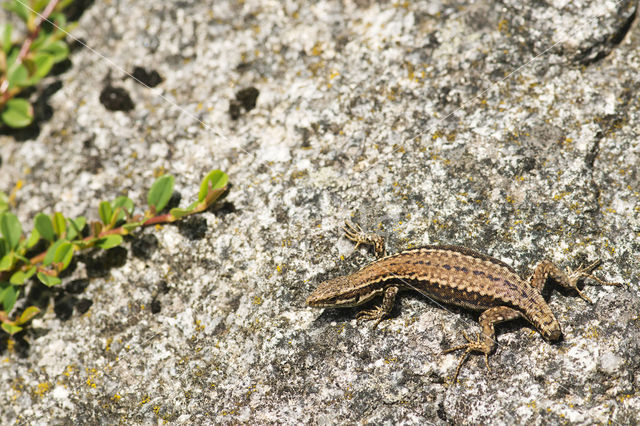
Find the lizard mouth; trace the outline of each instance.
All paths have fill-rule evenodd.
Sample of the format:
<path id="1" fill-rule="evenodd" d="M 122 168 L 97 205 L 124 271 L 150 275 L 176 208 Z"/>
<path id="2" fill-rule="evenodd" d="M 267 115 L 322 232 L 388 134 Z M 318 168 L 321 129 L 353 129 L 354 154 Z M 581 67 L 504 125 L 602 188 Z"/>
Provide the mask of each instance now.
<path id="1" fill-rule="evenodd" d="M 358 298 L 342 299 L 329 299 L 316 297 L 312 293 L 306 300 L 306 305 L 313 307 L 339 307 L 343 306 L 347 307 L 349 306 L 353 306 L 357 299 Z"/>

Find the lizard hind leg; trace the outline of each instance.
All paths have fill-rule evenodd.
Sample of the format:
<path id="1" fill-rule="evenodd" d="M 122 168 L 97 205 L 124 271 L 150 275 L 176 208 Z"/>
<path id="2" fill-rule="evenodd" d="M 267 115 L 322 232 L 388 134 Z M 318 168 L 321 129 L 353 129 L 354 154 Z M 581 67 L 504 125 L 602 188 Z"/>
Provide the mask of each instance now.
<path id="1" fill-rule="evenodd" d="M 463 334 L 468 343 L 450 348 L 442 352 L 444 354 L 452 352 L 461 349 L 465 349 L 465 351 L 461 357 L 459 361 L 453 378 L 452 383 L 455 383 L 459 374 L 460 369 L 468 357 L 470 353 L 474 351 L 483 352 L 485 356 L 485 364 L 490 372 L 490 368 L 488 362 L 488 357 L 489 353 L 493 350 L 491 343 L 487 345 L 480 340 L 480 335 L 478 334 L 476 342 L 469 338 L 467 334 L 464 331 Z"/>
<path id="2" fill-rule="evenodd" d="M 584 278 L 589 278 L 595 281 L 601 285 L 621 285 L 618 283 L 612 283 L 606 282 L 591 273 L 601 264 L 599 259 L 587 265 L 580 265 L 577 269 L 573 270 L 567 266 L 564 272 L 554 264 L 548 260 L 544 260 L 537 265 L 530 279 L 530 285 L 541 292 L 549 276 L 562 287 L 576 291 L 581 298 L 590 303 L 592 302 L 578 287 L 578 282 Z"/>
<path id="3" fill-rule="evenodd" d="M 468 343 L 444 350 L 443 354 L 449 353 L 461 349 L 466 349 L 458 364 L 452 383 L 456 382 L 460 370 L 463 364 L 471 352 L 479 352 L 484 354 L 485 362 L 488 371 L 490 371 L 488 360 L 489 354 L 494 350 L 497 345 L 495 338 L 495 324 L 519 318 L 523 316 L 521 312 L 515 309 L 505 306 L 498 306 L 486 310 L 480 315 L 479 322 L 482 328 L 482 333 L 478 334 L 475 341 L 471 339 L 463 331 L 463 335 Z"/>
<path id="4" fill-rule="evenodd" d="M 568 286 L 576 291 L 581 298 L 591 303 L 593 302 L 582 292 L 578 289 L 577 284 L 581 278 L 589 278 L 601 285 L 606 285 L 619 286 L 622 284 L 618 283 L 607 282 L 592 274 L 591 272 L 599 266 L 602 261 L 597 260 L 586 266 L 582 264 L 575 270 L 573 270 L 568 267 L 566 269 L 566 273 L 568 281 Z"/>

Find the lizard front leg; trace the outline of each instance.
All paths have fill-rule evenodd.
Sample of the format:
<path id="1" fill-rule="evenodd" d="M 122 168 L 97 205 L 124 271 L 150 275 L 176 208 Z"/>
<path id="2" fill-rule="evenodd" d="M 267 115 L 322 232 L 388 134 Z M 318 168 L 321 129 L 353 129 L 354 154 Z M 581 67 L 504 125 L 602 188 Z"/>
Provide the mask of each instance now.
<path id="1" fill-rule="evenodd" d="M 498 306 L 486 310 L 479 316 L 479 322 L 482 328 L 482 333 L 477 336 L 476 341 L 471 340 L 464 331 L 463 334 L 468 343 L 445 350 L 444 354 L 461 349 L 466 349 L 458 364 L 452 383 L 456 382 L 460 369 L 470 353 L 474 351 L 484 353 L 485 357 L 485 363 L 489 372 L 488 355 L 496 348 L 495 331 L 495 324 L 519 318 L 523 316 L 521 312 L 512 308 L 505 306 Z"/>
<path id="2" fill-rule="evenodd" d="M 374 249 L 375 253 L 378 258 L 383 257 L 386 255 L 385 245 L 384 240 L 381 236 L 374 233 L 365 233 L 359 225 L 346 221 L 343 229 L 346 237 L 356 243 L 356 250 L 361 244 L 366 245 L 371 245 Z"/>
<path id="3" fill-rule="evenodd" d="M 372 328 L 376 328 L 383 319 L 390 314 L 394 304 L 396 296 L 398 292 L 398 287 L 394 286 L 390 286 L 385 289 L 383 300 L 381 305 L 375 308 L 359 312 L 356 318 L 359 320 L 361 319 L 365 321 L 376 320 Z"/>

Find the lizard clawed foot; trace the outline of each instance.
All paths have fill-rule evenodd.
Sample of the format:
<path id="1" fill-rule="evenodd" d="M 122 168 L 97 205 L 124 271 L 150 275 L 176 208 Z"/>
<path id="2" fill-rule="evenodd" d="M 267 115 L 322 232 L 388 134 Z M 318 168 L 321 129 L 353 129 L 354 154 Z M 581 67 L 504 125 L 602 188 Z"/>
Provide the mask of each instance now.
<path id="1" fill-rule="evenodd" d="M 345 221 L 345 225 L 343 229 L 347 238 L 356 243 L 354 250 L 358 248 L 361 245 L 369 245 L 373 246 L 375 252 L 378 257 L 386 255 L 384 244 L 384 239 L 379 235 L 371 233 L 365 233 L 360 226 L 349 221 Z"/>
<path id="2" fill-rule="evenodd" d="M 382 307 L 378 306 L 378 307 L 372 309 L 364 310 L 360 312 L 355 316 L 358 321 L 370 321 L 374 320 L 376 321 L 373 326 L 374 330 L 384 318 L 386 314 L 382 308 Z"/>
<path id="3" fill-rule="evenodd" d="M 456 382 L 461 367 L 469 355 L 473 351 L 484 353 L 485 357 L 485 363 L 488 371 L 491 371 L 488 362 L 488 356 L 492 349 L 493 349 L 492 345 L 488 345 L 485 341 L 481 341 L 479 333 L 475 341 L 469 338 L 467 334 L 464 331 L 463 334 L 468 343 L 447 349 L 441 353 L 445 354 L 462 349 L 466 349 L 460 360 L 457 367 L 455 374 L 453 378 L 452 383 Z"/>
<path id="4" fill-rule="evenodd" d="M 620 283 L 616 283 L 606 282 L 590 273 L 599 266 L 601 262 L 600 260 L 597 260 L 586 266 L 582 264 L 575 270 L 573 270 L 568 267 L 566 268 L 566 272 L 569 282 L 570 286 L 578 293 L 581 298 L 590 303 L 593 303 L 583 292 L 578 289 L 577 285 L 578 281 L 582 278 L 590 278 L 592 279 L 601 285 L 607 285 L 620 286 Z"/>

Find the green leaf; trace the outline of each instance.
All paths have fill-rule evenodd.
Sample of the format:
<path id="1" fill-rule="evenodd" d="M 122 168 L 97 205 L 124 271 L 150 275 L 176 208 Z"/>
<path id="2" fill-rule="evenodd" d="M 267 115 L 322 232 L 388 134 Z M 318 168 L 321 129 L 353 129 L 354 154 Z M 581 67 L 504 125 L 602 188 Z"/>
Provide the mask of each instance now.
<path id="1" fill-rule="evenodd" d="M 13 266 L 15 257 L 13 252 L 9 252 L 0 259 L 0 271 L 6 271 L 10 270 Z"/>
<path id="2" fill-rule="evenodd" d="M 12 46 L 11 40 L 12 30 L 12 25 L 10 24 L 6 24 L 3 30 L 2 43 L 2 49 L 5 54 L 8 54 Z"/>
<path id="3" fill-rule="evenodd" d="M 55 234 L 53 226 L 51 220 L 49 216 L 43 213 L 38 213 L 34 220 L 34 228 L 39 232 L 40 236 L 50 242 L 53 242 L 55 238 Z"/>
<path id="4" fill-rule="evenodd" d="M 51 21 L 56 23 L 56 25 L 60 27 L 64 27 L 66 25 L 67 21 L 65 16 L 63 13 L 57 12 L 54 11 L 49 17 Z"/>
<path id="5" fill-rule="evenodd" d="M 214 190 L 219 188 L 223 188 L 227 185 L 228 181 L 228 175 L 220 170 L 213 170 L 202 180 L 198 197 L 198 201 L 200 202 L 204 201 L 208 194 L 210 190 Z"/>
<path id="6" fill-rule="evenodd" d="M 193 209 L 174 208 L 170 210 L 170 213 L 174 218 L 179 219 L 192 213 L 193 213 Z"/>
<path id="7" fill-rule="evenodd" d="M 59 212 L 55 212 L 52 217 L 52 223 L 55 234 L 59 236 L 60 238 L 64 238 L 66 230 L 66 220 L 63 215 Z"/>
<path id="8" fill-rule="evenodd" d="M 7 195 L 4 192 L 0 191 L 0 214 L 8 210 L 9 210 L 9 199 Z"/>
<path id="9" fill-rule="evenodd" d="M 0 117 L 4 123 L 13 128 L 19 128 L 28 126 L 33 120 L 33 108 L 27 100 L 20 98 L 14 98 L 7 101 L 4 109 L 0 115 Z"/>
<path id="10" fill-rule="evenodd" d="M 3 310 L 8 313 L 11 311 L 18 297 L 20 287 L 12 285 L 8 282 L 0 282 L 0 303 L 2 303 Z"/>
<path id="11" fill-rule="evenodd" d="M 123 236 L 116 234 L 112 234 L 98 239 L 96 245 L 101 248 L 106 250 L 117 246 L 121 244 L 123 240 Z"/>
<path id="12" fill-rule="evenodd" d="M 7 243 L 4 238 L 0 237 L 0 257 L 2 257 L 10 251 Z"/>
<path id="13" fill-rule="evenodd" d="M 35 273 L 37 268 L 35 266 L 33 267 L 32 267 L 26 271 L 19 270 L 12 275 L 10 279 L 10 283 L 14 285 L 23 285 L 25 281 L 31 277 Z"/>
<path id="14" fill-rule="evenodd" d="M 78 236 L 82 236 L 82 231 L 86 224 L 86 218 L 82 216 L 75 219 L 69 219 L 69 227 L 67 237 L 69 240 L 73 240 Z"/>
<path id="15" fill-rule="evenodd" d="M 5 212 L 0 215 L 0 231 L 8 244 L 10 249 L 13 250 L 18 246 L 22 233 L 22 228 L 19 220 L 15 214 L 9 212 Z"/>
<path id="16" fill-rule="evenodd" d="M 55 63 L 53 56 L 47 53 L 40 52 L 36 54 L 32 62 L 33 64 L 33 69 L 31 77 L 29 81 L 29 85 L 35 85 L 43 78 L 48 74 Z"/>
<path id="17" fill-rule="evenodd" d="M 55 243 L 51 245 L 47 251 L 43 260 L 43 265 L 46 266 L 50 265 L 53 261 L 54 261 L 56 252 L 58 248 L 61 244 L 67 243 L 67 241 L 63 239 L 59 239 Z"/>
<path id="18" fill-rule="evenodd" d="M 113 211 L 110 203 L 106 201 L 104 201 L 100 203 L 99 208 L 99 215 L 103 224 L 105 225 L 109 225 L 111 221 Z"/>
<path id="19" fill-rule="evenodd" d="M 2 323 L 1 328 L 6 332 L 12 336 L 17 333 L 21 331 L 23 328 L 12 324 L 6 323 Z"/>
<path id="20" fill-rule="evenodd" d="M 38 242 L 40 238 L 40 234 L 37 229 L 34 228 L 31 233 L 25 244 L 27 249 L 32 248 Z"/>
<path id="21" fill-rule="evenodd" d="M 32 9 L 36 12 L 41 12 L 50 0 L 35 0 L 35 2 L 32 2 Z"/>
<path id="22" fill-rule="evenodd" d="M 140 221 L 138 222 L 125 223 L 122 227 L 124 229 L 129 232 L 141 226 L 144 222 Z"/>
<path id="23" fill-rule="evenodd" d="M 9 84 L 9 88 L 29 86 L 29 73 L 27 68 L 24 64 L 20 64 L 10 63 L 9 68 L 7 79 Z"/>
<path id="24" fill-rule="evenodd" d="M 60 284 L 61 282 L 60 278 L 53 276 L 47 275 L 41 272 L 38 272 L 37 275 L 38 279 L 44 284 L 49 287 L 51 287 Z"/>
<path id="25" fill-rule="evenodd" d="M 74 246 L 70 243 L 65 241 L 57 247 L 54 257 L 53 262 L 62 263 L 62 268 L 59 270 L 63 270 L 67 268 L 73 256 L 74 250 Z"/>
<path id="26" fill-rule="evenodd" d="M 40 309 L 34 306 L 29 306 L 29 307 L 25 309 L 18 319 L 16 320 L 16 324 L 20 325 L 24 324 L 40 313 Z"/>
<path id="27" fill-rule="evenodd" d="M 151 210 L 155 213 L 161 212 L 170 199 L 173 192 L 174 178 L 170 175 L 164 175 L 157 179 L 152 186 L 148 194 L 148 204 Z"/>
<path id="28" fill-rule="evenodd" d="M 123 196 L 119 196 L 113 201 L 111 205 L 114 210 L 119 207 L 121 207 L 116 219 L 116 222 L 123 219 L 128 216 L 130 216 L 133 214 L 134 204 L 132 200 L 127 197 Z"/>
<path id="29" fill-rule="evenodd" d="M 42 47 L 40 51 L 49 55 L 54 63 L 57 63 L 67 58 L 69 53 L 69 47 L 65 42 L 61 40 L 57 40 L 47 44 Z"/>

